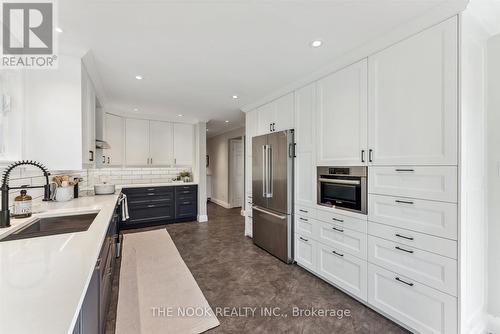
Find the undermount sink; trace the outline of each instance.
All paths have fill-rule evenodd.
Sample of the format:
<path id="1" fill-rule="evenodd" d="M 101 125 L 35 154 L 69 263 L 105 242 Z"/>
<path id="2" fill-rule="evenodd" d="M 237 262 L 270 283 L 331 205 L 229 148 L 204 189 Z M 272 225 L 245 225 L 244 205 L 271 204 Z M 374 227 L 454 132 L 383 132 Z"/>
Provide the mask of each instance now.
<path id="1" fill-rule="evenodd" d="M 33 238 L 37 237 L 78 232 L 87 231 L 94 220 L 98 213 L 94 212 L 95 213 L 79 214 L 63 216 L 43 217 L 37 218 L 28 224 L 13 232 L 0 240 L 0 242 L 21 239 Z"/>

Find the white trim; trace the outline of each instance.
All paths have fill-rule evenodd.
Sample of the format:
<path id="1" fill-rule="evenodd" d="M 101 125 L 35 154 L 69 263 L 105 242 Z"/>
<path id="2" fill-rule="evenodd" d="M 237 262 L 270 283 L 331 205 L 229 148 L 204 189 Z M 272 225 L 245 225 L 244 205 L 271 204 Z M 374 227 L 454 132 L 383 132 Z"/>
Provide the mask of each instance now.
<path id="1" fill-rule="evenodd" d="M 208 222 L 208 215 L 199 215 L 197 220 L 199 221 L 197 222 Z"/>
<path id="2" fill-rule="evenodd" d="M 257 100 L 242 107 L 241 111 L 246 112 L 250 111 L 269 102 L 320 79 L 345 67 L 384 49 L 409 37 L 444 21 L 456 15 L 465 9 L 469 1 L 467 0 L 459 1 L 448 1 L 441 5 L 437 6 L 428 12 L 429 14 L 417 18 L 409 22 L 398 27 L 378 38 L 374 39 L 360 47 L 346 53 L 338 58 L 327 66 L 281 88 Z"/>
<path id="3" fill-rule="evenodd" d="M 214 203 L 227 209 L 231 209 L 232 207 L 229 203 L 215 198 L 211 198 L 210 201 Z"/>

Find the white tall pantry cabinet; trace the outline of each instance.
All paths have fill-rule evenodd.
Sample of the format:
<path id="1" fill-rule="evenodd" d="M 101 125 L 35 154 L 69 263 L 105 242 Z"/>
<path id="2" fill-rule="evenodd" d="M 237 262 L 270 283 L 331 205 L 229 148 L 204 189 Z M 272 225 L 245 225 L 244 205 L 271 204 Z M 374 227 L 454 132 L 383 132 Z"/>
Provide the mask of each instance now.
<path id="1" fill-rule="evenodd" d="M 458 137 L 458 18 L 454 17 L 420 32 L 293 92 L 294 101 L 287 118 L 293 119 L 296 136 L 294 254 L 297 264 L 414 332 L 452 334 L 458 333 L 459 262 Z M 368 166 L 368 214 L 364 215 L 316 205 L 316 166 Z M 250 137 L 272 131 L 279 105 L 276 100 L 247 113 L 247 159 L 251 159 Z M 251 194 L 251 163 L 247 163 L 247 195 Z"/>

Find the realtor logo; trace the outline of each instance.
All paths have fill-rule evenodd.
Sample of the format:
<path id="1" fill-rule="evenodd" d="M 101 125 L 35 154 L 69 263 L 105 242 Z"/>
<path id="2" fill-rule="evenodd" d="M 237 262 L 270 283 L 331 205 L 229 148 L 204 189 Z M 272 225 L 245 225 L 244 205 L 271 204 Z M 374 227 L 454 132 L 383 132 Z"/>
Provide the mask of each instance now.
<path id="1" fill-rule="evenodd" d="M 3 2 L 2 5 L 2 60 L 1 64 L 3 68 L 19 68 L 36 67 L 40 68 L 54 67 L 54 63 L 57 58 L 54 54 L 54 3 L 51 1 L 30 3 L 16 2 Z"/>

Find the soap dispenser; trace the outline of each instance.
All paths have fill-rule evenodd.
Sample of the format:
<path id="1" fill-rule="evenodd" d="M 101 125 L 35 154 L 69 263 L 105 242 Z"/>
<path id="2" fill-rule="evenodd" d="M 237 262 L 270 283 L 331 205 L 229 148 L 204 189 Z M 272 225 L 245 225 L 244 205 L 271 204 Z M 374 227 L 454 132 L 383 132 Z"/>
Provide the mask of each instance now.
<path id="1" fill-rule="evenodd" d="M 26 218 L 31 217 L 32 213 L 32 197 L 26 193 L 28 192 L 25 189 L 21 190 L 20 195 L 15 198 L 14 203 L 14 210 L 13 217 L 16 218 Z"/>

